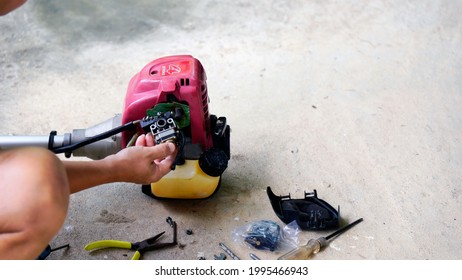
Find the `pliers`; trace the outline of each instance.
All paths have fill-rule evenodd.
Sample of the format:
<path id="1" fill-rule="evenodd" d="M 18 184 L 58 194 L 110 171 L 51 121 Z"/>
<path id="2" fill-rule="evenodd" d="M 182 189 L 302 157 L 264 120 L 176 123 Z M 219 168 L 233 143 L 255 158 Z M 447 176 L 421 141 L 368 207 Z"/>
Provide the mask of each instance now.
<path id="1" fill-rule="evenodd" d="M 132 243 L 127 241 L 113 240 L 101 240 L 95 241 L 90 243 L 85 246 L 85 250 L 89 251 L 91 250 L 107 248 L 121 248 L 134 250 L 136 251 L 130 260 L 138 260 L 141 258 L 142 254 L 148 251 L 151 251 L 166 247 L 173 246 L 177 245 L 177 224 L 169 216 L 166 221 L 168 222 L 173 229 L 174 234 L 173 238 L 173 242 L 165 243 L 155 243 L 165 232 L 165 231 L 158 234 L 152 237 L 139 242 Z"/>

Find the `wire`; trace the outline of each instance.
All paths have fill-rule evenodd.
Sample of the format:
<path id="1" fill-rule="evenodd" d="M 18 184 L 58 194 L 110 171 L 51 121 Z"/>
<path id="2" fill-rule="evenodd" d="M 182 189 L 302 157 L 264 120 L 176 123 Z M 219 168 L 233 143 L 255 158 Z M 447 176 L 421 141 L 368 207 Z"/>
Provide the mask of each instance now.
<path id="1" fill-rule="evenodd" d="M 112 129 L 97 135 L 91 137 L 85 140 L 70 145 L 57 148 L 53 149 L 52 151 L 57 154 L 62 153 L 70 153 L 75 150 L 82 147 L 90 144 L 104 139 L 117 134 L 124 131 L 129 130 L 136 128 L 139 121 L 133 121 Z"/>

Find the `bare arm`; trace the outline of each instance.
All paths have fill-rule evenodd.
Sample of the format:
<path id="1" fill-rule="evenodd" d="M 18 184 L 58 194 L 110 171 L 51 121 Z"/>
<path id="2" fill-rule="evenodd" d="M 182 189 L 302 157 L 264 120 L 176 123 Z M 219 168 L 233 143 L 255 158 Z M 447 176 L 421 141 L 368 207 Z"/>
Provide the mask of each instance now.
<path id="1" fill-rule="evenodd" d="M 71 194 L 98 185 L 115 182 L 131 182 L 141 184 L 148 184 L 152 182 L 156 182 L 169 172 L 172 164 L 175 158 L 175 145 L 171 143 L 167 143 L 153 146 L 152 134 L 147 136 L 142 135 L 137 139 L 136 146 L 124 149 L 114 155 L 109 156 L 101 160 L 89 161 L 63 161 L 67 173 Z"/>

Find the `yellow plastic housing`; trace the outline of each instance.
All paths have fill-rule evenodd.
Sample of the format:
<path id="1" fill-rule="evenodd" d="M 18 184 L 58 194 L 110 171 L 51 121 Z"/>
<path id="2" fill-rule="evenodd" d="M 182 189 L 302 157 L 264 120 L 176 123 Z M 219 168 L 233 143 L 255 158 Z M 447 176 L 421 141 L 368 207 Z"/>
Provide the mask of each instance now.
<path id="1" fill-rule="evenodd" d="M 170 172 L 159 181 L 151 184 L 151 191 L 154 196 L 161 198 L 186 199 L 199 199 L 206 198 L 212 195 L 218 187 L 220 180 L 220 176 L 214 177 L 210 176 L 203 172 L 199 165 L 198 160 L 186 160 L 185 164 L 176 166 L 175 170 Z"/>

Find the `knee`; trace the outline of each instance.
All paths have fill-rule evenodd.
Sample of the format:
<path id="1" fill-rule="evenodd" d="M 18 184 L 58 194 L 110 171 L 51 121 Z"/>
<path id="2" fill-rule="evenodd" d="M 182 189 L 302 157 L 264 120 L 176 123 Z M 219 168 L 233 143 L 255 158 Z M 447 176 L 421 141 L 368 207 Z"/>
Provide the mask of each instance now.
<path id="1" fill-rule="evenodd" d="M 41 218 L 45 218 L 45 223 L 52 221 L 56 223 L 55 230 L 58 231 L 65 219 L 67 212 L 69 201 L 69 185 L 65 169 L 61 161 L 51 152 L 45 149 L 31 149 L 26 156 L 23 163 L 27 174 L 31 174 L 33 180 L 30 180 L 30 189 L 32 197 L 30 202 L 34 207 L 37 212 L 40 212 Z M 46 218 L 48 216 L 48 222 Z"/>
<path id="2" fill-rule="evenodd" d="M 27 174 L 32 177 L 26 179 L 33 191 L 37 195 L 43 194 L 49 201 L 47 202 L 64 202 L 66 209 L 69 196 L 69 186 L 66 171 L 62 162 L 56 155 L 46 149 L 36 148 L 27 148 L 22 151 L 21 156 L 18 156 L 18 162 L 17 164 L 25 174 Z"/>
<path id="3" fill-rule="evenodd" d="M 10 153 L 2 156 L 3 160 L 0 162 L 1 168 L 1 172 L 6 180 L 2 182 L 3 191 L 8 192 L 9 201 L 5 201 L 7 208 L 8 218 L 3 215 L 3 219 L 11 218 L 10 231 L 17 232 L 22 242 L 30 243 L 30 249 L 34 254 L 38 252 L 37 256 L 60 229 L 66 218 L 69 201 L 69 187 L 65 170 L 63 165 L 59 159 L 52 153 L 47 150 L 38 148 L 25 148 L 2 153 Z"/>

